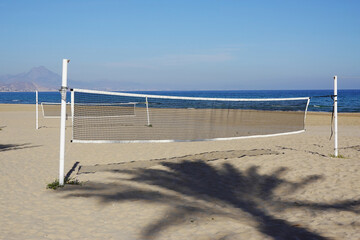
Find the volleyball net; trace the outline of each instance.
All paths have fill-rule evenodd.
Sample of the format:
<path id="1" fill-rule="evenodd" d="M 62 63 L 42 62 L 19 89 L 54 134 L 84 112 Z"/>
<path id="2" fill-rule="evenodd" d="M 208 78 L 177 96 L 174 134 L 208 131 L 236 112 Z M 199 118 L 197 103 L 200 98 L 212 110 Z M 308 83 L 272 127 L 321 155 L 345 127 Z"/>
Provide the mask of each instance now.
<path id="1" fill-rule="evenodd" d="M 61 117 L 61 103 L 55 101 L 60 100 L 60 93 L 58 97 L 58 98 L 54 96 L 49 97 L 49 93 L 40 92 L 40 97 L 38 91 L 35 91 L 35 119 L 36 129 L 49 126 L 52 125 L 54 126 L 54 120 L 56 119 L 60 119 Z M 70 118 L 72 115 L 71 103 L 69 101 L 66 105 L 66 119 Z M 48 101 L 53 101 L 54 102 L 46 102 Z M 47 99 L 47 101 L 41 101 Z"/>
<path id="2" fill-rule="evenodd" d="M 161 142 L 184 141 L 219 140 L 280 135 L 303 132 L 305 128 L 305 119 L 309 101 L 309 97 L 295 98 L 247 99 L 233 98 L 218 98 L 186 97 L 101 91 L 78 89 L 72 89 L 72 100 L 71 104 L 73 121 L 73 142 L 105 143 L 120 142 Z"/>
<path id="3" fill-rule="evenodd" d="M 61 114 L 61 103 L 47 102 L 41 102 L 41 106 L 42 116 L 45 118 L 60 118 Z M 72 112 L 70 103 L 67 103 L 66 106 L 66 117 L 71 117 L 72 114 L 70 113 Z"/>

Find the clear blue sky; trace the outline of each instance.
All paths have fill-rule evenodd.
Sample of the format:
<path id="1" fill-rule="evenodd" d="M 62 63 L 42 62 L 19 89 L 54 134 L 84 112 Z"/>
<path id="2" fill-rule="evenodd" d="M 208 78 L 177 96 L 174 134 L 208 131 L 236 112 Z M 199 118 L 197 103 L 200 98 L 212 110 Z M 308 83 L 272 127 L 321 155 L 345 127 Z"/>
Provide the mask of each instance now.
<path id="1" fill-rule="evenodd" d="M 132 85 L 139 89 L 307 89 L 332 89 L 332 75 L 339 74 L 339 88 L 360 88 L 360 79 L 341 79 L 342 76 L 360 76 L 360 1 L 340 0 L 282 0 L 247 1 L 235 0 L 198 0 L 151 0 L 95 1 L 91 0 L 29 1 L 1 0 L 0 5 L 0 75 L 25 72 L 36 66 L 44 66 L 60 74 L 62 58 L 72 59 L 69 65 L 69 78 L 80 81 L 117 81 L 123 83 L 125 88 Z"/>

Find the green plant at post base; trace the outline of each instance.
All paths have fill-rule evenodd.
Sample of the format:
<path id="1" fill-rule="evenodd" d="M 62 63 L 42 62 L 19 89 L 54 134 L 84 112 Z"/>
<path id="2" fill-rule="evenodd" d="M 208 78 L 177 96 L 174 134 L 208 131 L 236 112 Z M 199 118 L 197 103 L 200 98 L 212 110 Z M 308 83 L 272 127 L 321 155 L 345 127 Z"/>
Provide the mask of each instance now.
<path id="1" fill-rule="evenodd" d="M 51 183 L 47 184 L 47 187 L 45 188 L 49 189 L 53 189 L 54 190 L 58 188 L 59 186 L 60 188 L 59 181 L 57 178 L 56 180 Z"/>
<path id="2" fill-rule="evenodd" d="M 345 159 L 346 157 L 342 155 L 335 156 L 334 154 L 329 154 L 330 157 L 334 158 L 338 158 Z"/>
<path id="3" fill-rule="evenodd" d="M 59 180 L 57 179 L 51 183 L 47 184 L 47 189 L 51 189 L 55 190 L 61 187 L 64 187 L 65 184 L 72 185 L 81 185 L 81 184 L 77 179 L 71 178 L 65 178 L 64 181 L 64 185 L 60 185 L 59 182 Z"/>

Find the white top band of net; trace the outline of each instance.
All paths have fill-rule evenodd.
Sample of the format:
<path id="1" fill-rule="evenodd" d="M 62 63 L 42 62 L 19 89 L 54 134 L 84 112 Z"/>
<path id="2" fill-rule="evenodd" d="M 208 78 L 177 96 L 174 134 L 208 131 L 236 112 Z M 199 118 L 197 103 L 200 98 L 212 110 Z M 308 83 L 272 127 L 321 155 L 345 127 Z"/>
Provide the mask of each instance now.
<path id="1" fill-rule="evenodd" d="M 140 94 L 135 93 L 117 92 L 102 91 L 96 90 L 76 89 L 72 89 L 72 91 L 77 92 L 89 93 L 98 94 L 103 94 L 117 96 L 139 97 L 147 98 L 168 99 L 186 100 L 219 101 L 235 101 L 233 102 L 240 101 L 274 101 L 293 100 L 307 100 L 311 98 L 307 97 L 285 98 L 215 98 L 193 97 L 172 96 L 162 95 Z"/>

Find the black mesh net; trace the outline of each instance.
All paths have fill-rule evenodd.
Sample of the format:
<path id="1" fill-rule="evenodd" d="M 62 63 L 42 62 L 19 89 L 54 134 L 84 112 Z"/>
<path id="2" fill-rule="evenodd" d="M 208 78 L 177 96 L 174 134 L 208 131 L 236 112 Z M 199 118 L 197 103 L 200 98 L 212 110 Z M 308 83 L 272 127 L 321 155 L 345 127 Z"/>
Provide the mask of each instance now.
<path id="1" fill-rule="evenodd" d="M 295 132 L 304 130 L 304 120 L 308 102 L 308 98 L 280 100 L 270 100 L 265 99 L 260 101 L 250 99 L 243 101 L 232 99 L 200 99 L 146 95 L 126 94 L 122 93 L 88 92 L 84 90 L 74 90 L 73 140 L 81 142 L 102 141 L 106 142 L 129 141 L 151 141 L 168 140 L 189 141 L 232 138 L 252 136 L 259 136 Z"/>

